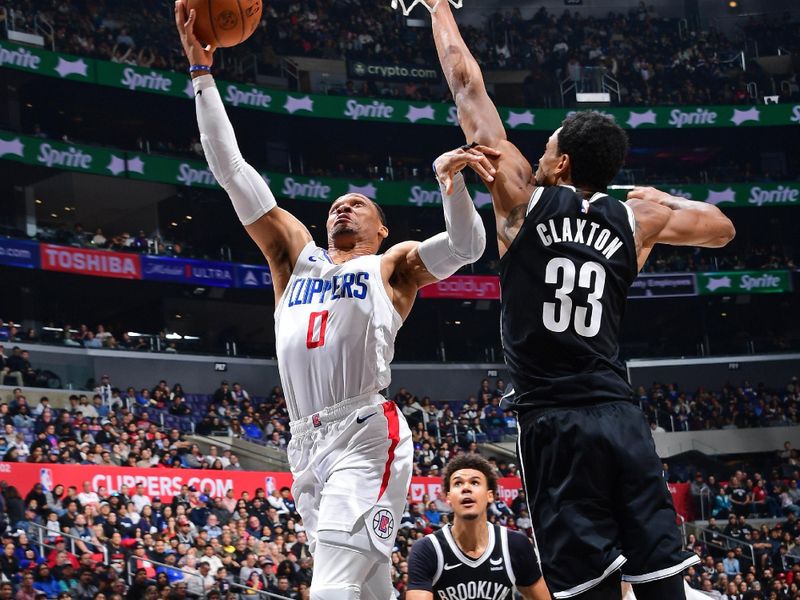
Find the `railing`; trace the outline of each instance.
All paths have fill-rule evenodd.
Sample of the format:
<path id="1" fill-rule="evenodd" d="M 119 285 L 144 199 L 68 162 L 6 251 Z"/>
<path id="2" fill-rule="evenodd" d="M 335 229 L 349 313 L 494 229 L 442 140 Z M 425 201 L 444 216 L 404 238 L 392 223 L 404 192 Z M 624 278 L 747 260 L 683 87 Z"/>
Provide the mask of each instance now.
<path id="1" fill-rule="evenodd" d="M 700 533 L 700 538 L 707 547 L 714 547 L 724 551 L 732 550 L 736 548 L 742 548 L 743 552 L 746 550 L 749 556 L 744 556 L 745 559 L 750 560 L 752 566 L 756 564 L 753 545 L 732 537 L 717 532 L 713 532 L 708 529 L 702 529 Z M 712 536 L 721 539 L 725 544 L 721 544 L 713 540 Z"/>
<path id="2" fill-rule="evenodd" d="M 300 72 L 297 63 L 284 56 L 281 60 L 281 75 L 290 80 L 290 88 L 292 88 L 292 81 L 294 84 L 294 90 L 299 90 L 300 78 Z"/>
<path id="3" fill-rule="evenodd" d="M 676 513 L 676 523 L 681 533 L 682 544 L 685 545 L 688 537 L 687 532 L 686 519 L 681 515 Z M 686 549 L 692 551 L 691 547 Z"/>
<path id="4" fill-rule="evenodd" d="M 244 585 L 234 583 L 230 583 L 231 589 L 240 590 L 239 595 L 240 599 L 244 596 L 255 596 L 259 598 L 270 598 L 287 599 L 288 597 L 262 590 L 258 590 Z"/>
<path id="5" fill-rule="evenodd" d="M 203 580 L 203 576 L 198 573 L 149 559 L 141 559 L 134 556 L 128 558 L 127 565 L 127 582 L 129 586 L 132 584 L 137 570 L 141 568 L 137 563 L 140 561 L 164 569 L 168 569 L 179 572 L 184 575 L 182 581 L 186 582 L 188 588 L 188 582 L 193 578 L 197 578 L 200 580 L 198 589 L 203 591 L 199 594 L 199 598 L 206 598 L 213 588 L 206 590 Z M 266 598 L 274 598 L 284 600 L 289 598 L 289 597 L 262 590 L 258 590 L 245 585 L 229 582 L 230 589 L 236 592 L 239 598 L 249 597 Z M 151 577 L 147 581 L 154 581 Z M 155 572 L 159 572 L 157 567 Z"/>
<path id="6" fill-rule="evenodd" d="M 700 501 L 700 515 L 702 520 L 706 520 L 710 517 L 714 499 L 713 498 L 710 489 L 706 487 L 702 489 L 699 495 Z"/>
<path id="7" fill-rule="evenodd" d="M 133 582 L 137 569 L 140 568 L 136 563 L 140 560 L 154 566 L 168 569 L 182 573 L 183 577 L 182 581 L 188 582 L 191 578 L 195 577 L 200 580 L 199 589 L 203 590 L 201 597 L 206 599 L 207 593 L 204 586 L 203 576 L 196 572 L 190 571 L 176 567 L 176 566 L 158 562 L 150 559 L 140 559 L 135 556 L 132 556 L 127 559 L 127 576 L 127 584 L 130 586 Z M 155 581 L 151 579 L 149 581 Z"/>
<path id="8" fill-rule="evenodd" d="M 80 542 L 87 546 L 90 546 L 96 549 L 96 552 L 102 553 L 104 557 L 104 563 L 108 565 L 108 549 L 103 545 L 97 544 L 74 535 L 59 530 L 58 537 L 62 537 L 70 540 L 70 553 L 75 554 L 76 542 Z M 46 527 L 35 523 L 29 523 L 29 526 L 34 528 L 36 532 L 36 543 L 41 549 L 46 548 L 55 549 L 55 545 L 47 541 L 52 534 Z"/>
<path id="9" fill-rule="evenodd" d="M 50 42 L 51 51 L 55 51 L 55 31 L 52 23 L 40 13 L 37 13 L 34 19 L 34 26 L 36 30 L 45 40 L 49 38 Z"/>
<path id="10" fill-rule="evenodd" d="M 581 67 L 579 69 L 579 76 L 577 80 L 572 77 L 568 77 L 560 82 L 560 86 L 562 107 L 567 106 L 567 96 L 570 92 L 581 93 L 608 93 L 610 97 L 618 103 L 621 102 L 621 90 L 619 82 L 612 76 L 610 75 L 605 67 Z"/>

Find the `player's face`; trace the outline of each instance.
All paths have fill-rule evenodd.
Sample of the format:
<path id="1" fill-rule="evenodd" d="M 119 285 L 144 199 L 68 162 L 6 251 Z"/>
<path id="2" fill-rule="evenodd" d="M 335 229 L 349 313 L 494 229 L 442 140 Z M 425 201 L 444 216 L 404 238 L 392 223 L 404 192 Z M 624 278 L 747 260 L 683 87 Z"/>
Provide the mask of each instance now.
<path id="1" fill-rule="evenodd" d="M 356 240 L 363 240 L 376 239 L 378 243 L 388 235 L 388 230 L 381 222 L 378 210 L 368 198 L 360 194 L 348 194 L 339 198 L 331 205 L 326 225 L 330 244 L 335 246 L 350 243 Z"/>
<path id="2" fill-rule="evenodd" d="M 494 501 L 494 494 L 488 487 L 487 479 L 482 472 L 472 469 L 462 469 L 452 474 L 450 480 L 450 489 L 447 495 L 447 501 L 453 507 L 454 515 L 461 519 L 472 520 L 480 518 L 486 518 L 488 504 Z"/>
<path id="3" fill-rule="evenodd" d="M 551 186 L 556 185 L 563 181 L 565 170 L 568 166 L 568 157 L 558 152 L 558 137 L 561 127 L 550 136 L 545 147 L 545 151 L 539 160 L 538 167 L 535 176 L 535 181 L 537 186 Z"/>

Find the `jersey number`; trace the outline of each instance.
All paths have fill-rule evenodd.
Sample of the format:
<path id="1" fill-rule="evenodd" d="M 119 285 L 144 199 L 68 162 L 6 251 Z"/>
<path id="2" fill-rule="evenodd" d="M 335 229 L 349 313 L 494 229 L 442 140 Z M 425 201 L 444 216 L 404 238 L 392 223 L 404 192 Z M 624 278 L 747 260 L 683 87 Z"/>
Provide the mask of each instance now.
<path id="1" fill-rule="evenodd" d="M 312 349 L 320 347 L 324 345 L 328 318 L 328 310 L 318 312 L 312 312 L 309 317 L 309 321 L 307 333 L 307 339 L 306 343 L 308 349 Z"/>
<path id="2" fill-rule="evenodd" d="M 560 257 L 551 259 L 546 268 L 545 283 L 557 286 L 560 280 L 562 285 L 555 290 L 556 302 L 546 302 L 543 306 L 543 323 L 548 330 L 557 333 L 566 331 L 570 322 L 574 322 L 574 330 L 583 337 L 593 337 L 598 334 L 601 326 L 602 308 L 601 300 L 606 278 L 605 269 L 598 263 L 590 261 L 583 264 L 579 271 L 577 283 L 579 287 L 590 290 L 587 300 L 589 306 L 578 306 L 573 309 L 573 302 L 570 296 L 574 289 L 576 281 L 576 267 L 574 261 Z"/>

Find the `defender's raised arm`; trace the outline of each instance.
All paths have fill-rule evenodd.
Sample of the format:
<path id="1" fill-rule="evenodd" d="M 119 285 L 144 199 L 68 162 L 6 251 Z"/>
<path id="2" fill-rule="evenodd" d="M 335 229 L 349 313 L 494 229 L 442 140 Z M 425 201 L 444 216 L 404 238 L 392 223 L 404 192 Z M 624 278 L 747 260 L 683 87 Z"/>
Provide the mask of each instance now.
<path id="1" fill-rule="evenodd" d="M 503 156 L 492 160 L 497 172 L 494 182 L 483 180 L 491 193 L 497 224 L 497 234 L 501 255 L 505 252 L 511 241 L 505 234 L 509 220 L 518 220 L 518 212 L 523 211 L 535 188 L 533 172 L 530 164 L 515 145 L 509 142 L 500 116 L 487 92 L 479 65 L 467 47 L 456 24 L 450 4 L 443 0 L 425 0 L 429 7 L 435 7 L 432 13 L 432 23 L 434 39 L 442 68 L 457 106 L 459 122 L 468 142 L 474 142 L 499 150 Z"/>

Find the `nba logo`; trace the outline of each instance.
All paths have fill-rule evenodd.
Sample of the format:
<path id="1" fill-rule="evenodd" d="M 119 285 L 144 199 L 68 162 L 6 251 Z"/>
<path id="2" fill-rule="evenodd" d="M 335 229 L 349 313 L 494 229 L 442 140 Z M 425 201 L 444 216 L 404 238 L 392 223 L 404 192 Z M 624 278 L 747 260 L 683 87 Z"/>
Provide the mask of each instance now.
<path id="1" fill-rule="evenodd" d="M 53 485 L 53 481 L 52 470 L 48 468 L 40 468 L 40 482 L 46 492 L 52 490 Z"/>
<path id="2" fill-rule="evenodd" d="M 315 428 L 320 427 L 321 425 L 321 420 L 318 412 L 312 416 L 312 423 Z"/>
<path id="3" fill-rule="evenodd" d="M 274 477 L 268 475 L 265 479 L 265 483 L 266 491 L 268 495 L 271 495 L 272 493 L 275 489 L 275 484 Z"/>

